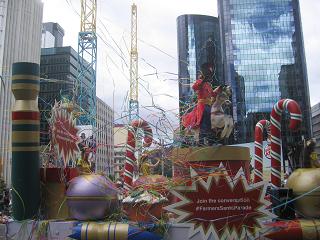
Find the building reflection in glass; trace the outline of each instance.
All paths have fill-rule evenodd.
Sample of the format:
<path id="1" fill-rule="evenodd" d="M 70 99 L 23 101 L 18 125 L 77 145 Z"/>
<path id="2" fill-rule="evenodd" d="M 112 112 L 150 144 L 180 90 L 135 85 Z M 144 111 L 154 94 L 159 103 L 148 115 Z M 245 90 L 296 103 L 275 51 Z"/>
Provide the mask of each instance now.
<path id="1" fill-rule="evenodd" d="M 301 26 L 299 4 L 298 0 L 218 0 L 218 6 L 224 62 L 224 73 L 226 84 L 232 85 L 233 93 L 233 114 L 238 127 L 236 137 L 237 143 L 252 142 L 254 135 L 254 126 L 261 118 L 269 119 L 273 105 L 282 98 L 292 98 L 299 103 L 303 112 L 304 119 L 302 130 L 294 136 L 288 131 L 282 131 L 287 136 L 283 138 L 284 143 L 292 141 L 301 134 L 305 137 L 310 137 L 310 108 L 309 93 L 304 50 Z"/>
<path id="2" fill-rule="evenodd" d="M 192 83 L 196 80 L 203 64 L 207 64 L 208 66 L 212 67 L 214 71 L 214 75 L 211 82 L 213 86 L 220 84 L 222 77 L 222 63 L 220 43 L 220 38 L 218 18 L 209 16 L 199 15 L 180 15 L 177 19 L 178 45 L 179 65 L 179 101 L 180 113 L 181 115 L 186 111 L 192 107 L 193 97 Z"/>

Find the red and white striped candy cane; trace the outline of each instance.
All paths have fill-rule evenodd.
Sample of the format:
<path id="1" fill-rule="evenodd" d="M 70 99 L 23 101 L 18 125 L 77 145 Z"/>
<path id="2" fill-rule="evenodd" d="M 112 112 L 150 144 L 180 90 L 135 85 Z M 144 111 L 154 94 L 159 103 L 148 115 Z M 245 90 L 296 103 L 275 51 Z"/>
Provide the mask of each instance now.
<path id="1" fill-rule="evenodd" d="M 274 106 L 272 111 L 270 120 L 271 124 L 271 154 L 271 184 L 273 188 L 277 188 L 281 187 L 281 115 L 284 110 L 288 110 L 290 114 L 290 123 L 289 128 L 293 130 L 297 129 L 300 125 L 302 121 L 302 115 L 300 107 L 296 101 L 289 99 L 282 99 L 277 102 Z"/>
<path id="2" fill-rule="evenodd" d="M 135 151 L 136 143 L 135 133 L 138 128 L 142 128 L 144 132 L 144 146 L 147 147 L 151 145 L 152 143 L 153 137 L 152 130 L 148 123 L 143 120 L 139 119 L 137 120 L 133 120 L 130 125 L 128 129 L 127 147 L 126 152 L 126 159 L 124 169 L 125 170 L 124 175 L 124 188 L 126 191 L 131 190 L 132 186 L 133 176 L 133 170 L 136 163 Z"/>
<path id="3" fill-rule="evenodd" d="M 267 120 L 261 120 L 256 124 L 255 129 L 255 149 L 254 168 L 254 183 L 258 182 L 263 181 L 263 131 L 265 127 L 269 138 L 270 132 L 270 122 Z"/>

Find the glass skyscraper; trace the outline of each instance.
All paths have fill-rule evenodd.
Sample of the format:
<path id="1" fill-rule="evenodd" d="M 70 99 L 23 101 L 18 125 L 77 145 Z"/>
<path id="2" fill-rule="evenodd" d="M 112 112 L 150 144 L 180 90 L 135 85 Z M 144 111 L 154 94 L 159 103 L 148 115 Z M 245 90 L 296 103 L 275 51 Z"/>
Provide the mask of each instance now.
<path id="1" fill-rule="evenodd" d="M 204 63 L 213 68 L 215 74 L 214 75 L 212 81 L 212 85 L 217 85 L 221 82 L 223 69 L 222 68 L 219 25 L 218 18 L 210 16 L 198 15 L 182 15 L 177 18 L 178 44 L 179 68 L 179 99 L 180 115 L 184 112 L 192 101 L 193 94 L 192 83 L 198 78 L 201 67 Z"/>
<path id="2" fill-rule="evenodd" d="M 299 104 L 303 113 L 303 124 L 300 132 L 292 134 L 283 126 L 283 147 L 286 143 L 296 141 L 300 134 L 307 138 L 311 136 L 310 121 L 310 105 L 308 83 L 301 25 L 299 4 L 298 0 L 218 0 L 218 6 L 224 67 L 224 75 L 225 83 L 232 86 L 233 94 L 233 115 L 236 123 L 235 140 L 239 143 L 252 142 L 254 138 L 254 126 L 261 119 L 270 119 L 270 113 L 275 103 L 282 98 L 290 98 L 296 100 Z M 283 124 L 288 125 L 287 118 Z"/>

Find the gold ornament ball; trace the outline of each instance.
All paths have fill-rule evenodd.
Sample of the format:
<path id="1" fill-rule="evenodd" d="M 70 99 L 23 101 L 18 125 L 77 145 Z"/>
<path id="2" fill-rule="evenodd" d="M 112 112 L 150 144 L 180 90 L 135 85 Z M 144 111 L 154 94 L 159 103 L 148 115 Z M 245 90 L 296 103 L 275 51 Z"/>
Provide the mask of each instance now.
<path id="1" fill-rule="evenodd" d="M 318 168 L 302 168 L 294 171 L 289 177 L 287 183 L 287 187 L 292 189 L 294 197 L 299 199 L 294 201 L 295 208 L 297 212 L 305 217 L 320 217 L 320 169 Z M 298 197 L 304 194 L 307 194 L 300 198 Z M 311 190 L 317 189 L 314 191 Z M 310 193 L 307 192 L 313 191 Z M 318 189 L 315 188 L 319 187 Z"/>

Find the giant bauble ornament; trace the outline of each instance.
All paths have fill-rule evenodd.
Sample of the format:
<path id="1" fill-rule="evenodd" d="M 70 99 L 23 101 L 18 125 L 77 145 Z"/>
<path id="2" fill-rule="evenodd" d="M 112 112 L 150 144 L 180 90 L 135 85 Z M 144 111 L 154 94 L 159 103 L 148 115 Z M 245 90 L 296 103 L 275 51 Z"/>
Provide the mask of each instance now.
<path id="1" fill-rule="evenodd" d="M 297 210 L 298 215 L 300 213 L 304 217 L 320 217 L 320 168 L 301 168 L 294 171 L 289 177 L 287 183 L 287 187 L 292 189 L 295 198 L 298 198 L 294 202 L 296 211 Z M 300 196 L 304 194 L 304 196 Z"/>
<path id="2" fill-rule="evenodd" d="M 113 213 L 118 207 L 118 191 L 113 182 L 107 178 L 101 175 L 93 174 L 85 174 L 71 180 L 68 188 L 66 193 L 67 203 L 69 207 L 71 217 L 80 220 L 95 220 L 102 219 Z"/>

